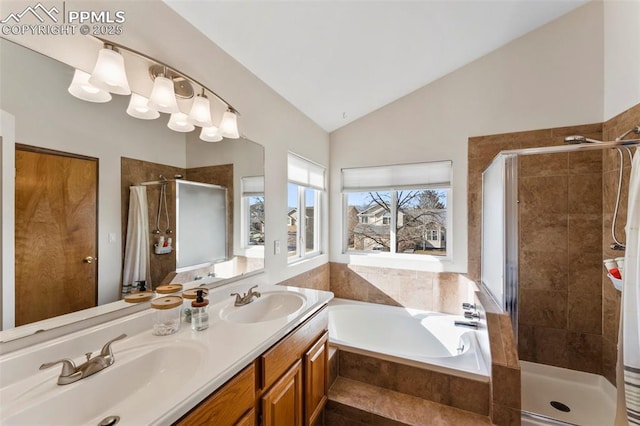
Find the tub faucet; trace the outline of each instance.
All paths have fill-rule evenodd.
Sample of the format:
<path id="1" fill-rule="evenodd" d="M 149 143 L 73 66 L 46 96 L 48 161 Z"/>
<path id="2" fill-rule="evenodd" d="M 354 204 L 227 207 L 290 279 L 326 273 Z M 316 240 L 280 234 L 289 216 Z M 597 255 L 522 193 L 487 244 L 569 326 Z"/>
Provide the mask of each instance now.
<path id="1" fill-rule="evenodd" d="M 39 369 L 42 370 L 52 367 L 58 364 L 62 364 L 62 369 L 57 381 L 58 385 L 64 385 L 72 383 L 96 373 L 108 367 L 114 363 L 115 359 L 111 346 L 113 342 L 120 340 L 128 336 L 125 333 L 105 343 L 99 355 L 91 358 L 92 352 L 86 353 L 86 362 L 76 367 L 73 361 L 69 359 L 64 359 L 52 362 L 42 364 Z"/>
<path id="2" fill-rule="evenodd" d="M 468 327 L 477 329 L 479 324 L 479 321 L 477 320 L 463 321 L 459 320 L 455 320 L 454 323 L 455 327 L 456 326 Z"/>
<path id="3" fill-rule="evenodd" d="M 254 292 L 253 289 L 259 287 L 256 285 L 252 287 L 251 287 L 247 293 L 242 296 L 241 297 L 239 293 L 232 293 L 231 296 L 236 296 L 234 306 L 243 306 L 248 304 L 252 302 L 254 297 L 258 298 L 262 295 L 258 292 Z"/>

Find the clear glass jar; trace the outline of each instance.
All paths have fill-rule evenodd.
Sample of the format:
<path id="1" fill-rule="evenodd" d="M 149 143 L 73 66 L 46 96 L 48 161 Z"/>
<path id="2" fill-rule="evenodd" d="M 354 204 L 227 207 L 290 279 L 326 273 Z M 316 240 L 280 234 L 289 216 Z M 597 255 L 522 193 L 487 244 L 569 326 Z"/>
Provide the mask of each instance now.
<path id="1" fill-rule="evenodd" d="M 203 297 L 207 297 L 208 293 L 208 289 L 201 287 L 197 287 L 182 292 L 183 302 L 182 321 L 185 322 L 191 323 L 192 313 L 191 311 L 192 307 L 192 302 L 197 299 L 197 291 L 202 289 L 203 293 Z"/>
<path id="2" fill-rule="evenodd" d="M 169 335 L 175 333 L 180 329 L 181 321 L 181 316 L 183 299 L 179 296 L 166 296 L 155 299 L 151 302 L 151 306 L 154 311 L 153 326 L 152 334 L 159 336 Z"/>

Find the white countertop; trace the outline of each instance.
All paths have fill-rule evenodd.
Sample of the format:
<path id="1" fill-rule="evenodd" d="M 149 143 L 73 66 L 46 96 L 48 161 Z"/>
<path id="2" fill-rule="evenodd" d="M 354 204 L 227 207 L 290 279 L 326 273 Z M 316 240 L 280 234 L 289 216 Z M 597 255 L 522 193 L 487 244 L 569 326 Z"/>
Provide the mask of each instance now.
<path id="1" fill-rule="evenodd" d="M 165 425 L 176 421 L 333 298 L 333 294 L 329 292 L 282 286 L 261 286 L 257 289 L 264 294 L 276 291 L 292 291 L 303 295 L 306 301 L 300 309 L 287 317 L 251 324 L 242 324 L 224 321 L 217 313 L 231 302 L 230 288 L 225 287 L 210 292 L 209 328 L 200 332 L 192 331 L 189 323 L 184 323 L 180 331 L 170 336 L 153 336 L 151 330 L 153 313 L 149 310 L 63 337 L 4 355 L 0 357 L 0 423 L 9 424 L 22 413 L 29 411 L 27 418 L 40 418 L 49 424 L 54 415 L 48 416 L 44 408 L 55 404 L 47 403 L 67 392 L 87 391 L 75 403 L 81 406 L 86 398 L 92 398 L 92 389 L 96 388 L 94 397 L 105 400 L 101 407 L 107 409 L 93 417 L 81 419 L 84 424 L 96 424 L 108 415 L 118 415 L 121 419 L 118 425 Z M 112 344 L 116 362 L 106 369 L 78 382 L 63 386 L 56 385 L 56 379 L 60 372 L 59 366 L 39 372 L 40 364 L 69 356 L 78 364 L 83 362 L 83 352 L 98 351 L 105 342 L 124 332 L 128 334 L 127 338 Z M 127 362 L 147 362 L 140 357 L 148 357 L 148 367 L 153 365 L 153 374 L 144 375 L 143 369 L 137 369 L 115 383 L 109 381 L 126 371 Z M 61 399 L 60 406 L 53 409 L 60 411 L 77 409 L 73 406 L 65 407 L 67 399 Z M 172 356 L 158 358 L 163 352 Z M 246 292 L 246 285 L 237 288 Z M 133 378 L 135 374 L 140 374 L 140 379 Z M 149 349 L 157 351 L 149 355 Z M 111 369 L 114 373 L 108 378 Z"/>

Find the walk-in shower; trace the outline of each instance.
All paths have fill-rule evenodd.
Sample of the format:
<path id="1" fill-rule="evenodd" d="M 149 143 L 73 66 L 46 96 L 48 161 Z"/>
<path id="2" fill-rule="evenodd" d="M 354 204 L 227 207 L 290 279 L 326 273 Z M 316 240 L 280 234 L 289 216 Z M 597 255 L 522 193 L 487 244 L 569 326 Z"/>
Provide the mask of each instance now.
<path id="1" fill-rule="evenodd" d="M 523 412 L 531 411 L 539 420 L 548 417 L 574 424 L 612 424 L 615 401 L 611 394 L 611 375 L 602 376 L 604 370 L 611 370 L 611 362 L 604 352 L 605 323 L 612 324 L 616 316 L 605 303 L 618 297 L 613 288 L 603 287 L 602 253 L 611 249 L 607 229 L 611 227 L 615 249 L 624 249 L 620 226 L 615 219 L 624 222 L 624 206 L 626 198 L 622 176 L 628 176 L 631 152 L 640 145 L 640 139 L 628 137 L 640 133 L 640 126 L 636 126 L 613 141 L 602 141 L 579 135 L 567 136 L 563 145 L 501 151 L 483 173 L 482 210 L 482 251 L 481 268 L 482 282 L 503 309 L 510 315 L 519 344 L 520 359 L 524 360 L 522 368 L 523 394 Z M 599 412 L 607 421 L 585 410 L 597 406 L 603 404 Z M 553 397 L 563 390 L 572 397 Z M 525 392 L 524 383 L 529 383 L 529 390 L 535 388 L 536 392 Z M 553 385 L 549 391 L 538 387 L 549 383 Z M 589 389 L 597 390 L 592 398 L 586 393 Z M 579 371 L 583 376 L 571 374 Z"/>

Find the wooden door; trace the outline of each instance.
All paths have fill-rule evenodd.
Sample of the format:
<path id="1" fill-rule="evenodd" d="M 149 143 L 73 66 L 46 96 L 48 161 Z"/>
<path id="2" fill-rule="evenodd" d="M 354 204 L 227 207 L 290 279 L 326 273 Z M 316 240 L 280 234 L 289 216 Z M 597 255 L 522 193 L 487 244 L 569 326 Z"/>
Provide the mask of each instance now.
<path id="1" fill-rule="evenodd" d="M 25 324 L 96 306 L 97 300 L 97 204 L 98 159 L 83 157 L 16 144 L 15 216 L 15 284 L 16 326 Z"/>
<path id="2" fill-rule="evenodd" d="M 314 424 L 322 412 L 328 398 L 328 384 L 329 380 L 328 369 L 328 331 L 306 352 L 304 358 L 305 404 L 305 426 L 310 426 Z"/>
<path id="3" fill-rule="evenodd" d="M 270 389 L 262 398 L 262 413 L 264 426 L 298 426 L 302 424 L 302 374 L 301 361 L 298 360 Z"/>

